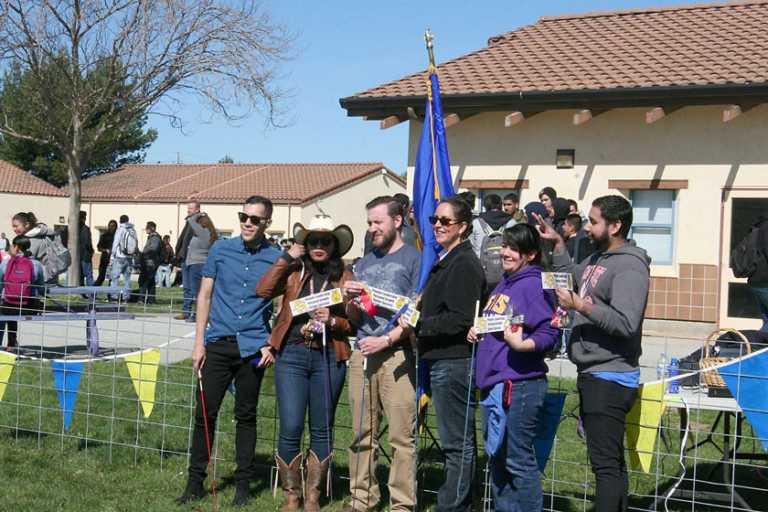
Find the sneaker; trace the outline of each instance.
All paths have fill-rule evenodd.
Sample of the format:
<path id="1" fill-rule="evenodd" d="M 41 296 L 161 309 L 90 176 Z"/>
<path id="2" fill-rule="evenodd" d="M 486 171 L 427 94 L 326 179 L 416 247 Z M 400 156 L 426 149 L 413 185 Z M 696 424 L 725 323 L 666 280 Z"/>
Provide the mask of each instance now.
<path id="1" fill-rule="evenodd" d="M 187 483 L 186 487 L 182 495 L 178 497 L 175 501 L 177 504 L 181 505 L 200 500 L 206 496 L 206 492 L 201 481 L 189 479 Z"/>
<path id="2" fill-rule="evenodd" d="M 188 318 L 187 316 L 183 314 L 180 314 L 173 317 L 176 320 L 187 320 Z"/>

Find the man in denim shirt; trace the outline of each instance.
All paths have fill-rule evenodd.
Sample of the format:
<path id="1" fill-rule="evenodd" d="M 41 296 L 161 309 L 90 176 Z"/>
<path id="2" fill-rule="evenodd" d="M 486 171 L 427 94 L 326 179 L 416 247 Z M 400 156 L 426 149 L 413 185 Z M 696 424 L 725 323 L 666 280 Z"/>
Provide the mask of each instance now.
<path id="1" fill-rule="evenodd" d="M 274 355 L 268 343 L 270 318 L 272 311 L 272 301 L 257 297 L 255 293 L 256 286 L 262 275 L 281 253 L 265 240 L 264 234 L 271 221 L 273 206 L 268 198 L 253 195 L 244 204 L 243 211 L 238 213 L 241 231 L 240 237 L 218 241 L 212 246 L 202 272 L 203 276 L 197 300 L 195 345 L 192 354 L 193 368 L 201 373 L 209 434 L 215 432 L 218 411 L 230 383 L 234 380 L 235 390 L 235 416 L 236 486 L 233 506 L 242 506 L 250 500 L 249 483 L 254 475 L 257 408 L 259 391 L 265 368 L 274 363 Z M 199 395 L 194 430 L 191 441 L 189 475 L 186 490 L 177 500 L 180 505 L 205 497 L 204 483 L 208 462 L 208 443 L 213 444 L 212 437 L 206 441 L 205 422 Z"/>

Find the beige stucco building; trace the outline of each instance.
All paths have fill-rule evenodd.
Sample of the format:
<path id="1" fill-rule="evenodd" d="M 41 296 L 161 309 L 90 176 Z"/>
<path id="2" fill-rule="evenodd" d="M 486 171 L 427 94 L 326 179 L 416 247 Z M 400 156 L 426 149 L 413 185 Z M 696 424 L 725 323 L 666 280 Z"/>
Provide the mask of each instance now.
<path id="1" fill-rule="evenodd" d="M 11 225 L 12 216 L 20 212 L 34 212 L 39 221 L 53 227 L 65 225 L 68 212 L 68 198 L 65 192 L 54 186 L 5 161 L 0 161 L 0 230 L 11 240 L 14 236 Z"/>
<path id="2" fill-rule="evenodd" d="M 538 200 L 538 192 L 547 185 L 556 189 L 558 196 L 577 200 L 581 213 L 587 213 L 593 199 L 604 194 L 621 194 L 632 202 L 634 213 L 632 237 L 653 256 L 647 318 L 707 322 L 738 328 L 759 328 L 757 306 L 743 279 L 735 279 L 729 265 L 729 252 L 746 234 L 759 215 L 768 213 L 768 147 L 764 142 L 768 128 L 768 34 L 751 28 L 768 22 L 768 3 L 756 2 L 741 6 L 699 6 L 546 18 L 533 25 L 489 39 L 488 47 L 438 66 L 442 87 L 448 145 L 456 187 L 476 192 L 479 205 L 484 194 L 517 192 L 523 205 Z M 381 120 L 382 129 L 401 122 L 410 122 L 408 183 L 412 184 L 415 156 L 423 123 L 424 73 L 382 85 L 340 101 L 350 114 Z"/>
<path id="3" fill-rule="evenodd" d="M 143 243 L 146 236 L 142 229 L 148 221 L 155 221 L 161 235 L 170 235 L 173 244 L 184 226 L 187 203 L 192 200 L 200 201 L 202 210 L 209 214 L 222 237 L 236 236 L 239 232 L 238 214 L 246 197 L 259 194 L 268 197 L 274 202 L 273 222 L 266 233 L 280 237 L 290 237 L 293 226 L 299 221 L 307 225 L 314 215 L 321 213 L 331 215 L 336 222 L 348 224 L 356 235 L 355 243 L 347 258 L 362 256 L 363 236 L 367 227 L 364 205 L 376 196 L 406 192 L 405 181 L 380 163 L 353 163 L 349 164 L 207 164 L 129 165 L 115 172 L 84 180 L 82 188 L 82 209 L 87 212 L 95 244 L 101 231 L 105 229 L 110 219 L 117 219 L 125 213 L 135 225 Z"/>

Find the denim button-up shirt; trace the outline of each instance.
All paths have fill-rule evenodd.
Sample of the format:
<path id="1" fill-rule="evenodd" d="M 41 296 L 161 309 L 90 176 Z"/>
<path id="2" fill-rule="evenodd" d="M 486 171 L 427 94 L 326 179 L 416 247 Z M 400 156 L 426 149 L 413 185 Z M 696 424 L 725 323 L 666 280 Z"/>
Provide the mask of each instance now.
<path id="1" fill-rule="evenodd" d="M 235 337 L 242 357 L 252 356 L 267 344 L 270 331 L 269 322 L 272 312 L 272 300 L 259 298 L 255 292 L 256 286 L 263 274 L 282 253 L 265 240 L 255 249 L 248 249 L 241 237 L 216 241 L 211 248 L 202 272 L 202 276 L 214 279 L 210 313 L 205 335 L 206 344 L 216 341 L 224 337 Z"/>

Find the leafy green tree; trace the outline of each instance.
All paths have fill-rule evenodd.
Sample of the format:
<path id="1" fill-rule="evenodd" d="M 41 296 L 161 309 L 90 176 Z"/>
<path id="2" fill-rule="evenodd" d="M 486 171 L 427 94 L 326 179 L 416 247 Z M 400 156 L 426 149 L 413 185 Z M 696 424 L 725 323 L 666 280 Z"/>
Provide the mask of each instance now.
<path id="1" fill-rule="evenodd" d="M 94 146 L 88 167 L 83 170 L 84 176 L 115 170 L 123 165 L 143 162 L 147 148 L 157 139 L 157 131 L 153 129 L 144 130 L 147 119 L 146 114 L 139 112 L 135 119 L 127 121 L 127 129 L 111 130 L 103 136 L 98 144 Z M 29 140 L 0 135 L 0 159 L 11 162 L 40 178 L 56 186 L 66 185 L 68 181 L 67 166 L 64 156 L 56 145 Z M 44 130 L 36 118 L 30 114 L 31 110 L 25 107 L 36 92 L 28 90 L 34 86 L 34 82 L 18 63 L 14 63 L 4 75 L 0 92 L 0 108 L 8 117 L 7 122 L 19 131 L 33 135 L 37 138 L 44 138 Z M 106 66 L 102 65 L 92 71 L 86 80 L 99 80 L 98 75 L 107 72 Z M 63 86 L 59 81 L 53 80 L 52 85 Z M 53 72 L 45 75 L 52 78 Z"/>
<path id="2" fill-rule="evenodd" d="M 179 126 L 178 114 L 185 102 L 197 96 L 211 110 L 229 120 L 241 118 L 258 110 L 274 125 L 280 117 L 284 91 L 279 87 L 278 66 L 290 56 L 293 37 L 281 26 L 274 23 L 257 0 L 58 0 L 1 0 L 0 5 L 0 67 L 19 66 L 18 100 L 0 104 L 0 134 L 5 137 L 36 144 L 44 149 L 43 161 L 59 157 L 65 163 L 69 195 L 69 245 L 74 261 L 78 261 L 78 225 L 82 176 L 107 156 L 99 149 L 112 146 L 138 127 L 141 134 L 145 114 L 163 115 Z M 69 281 L 79 281 L 79 265 L 70 266 Z"/>

